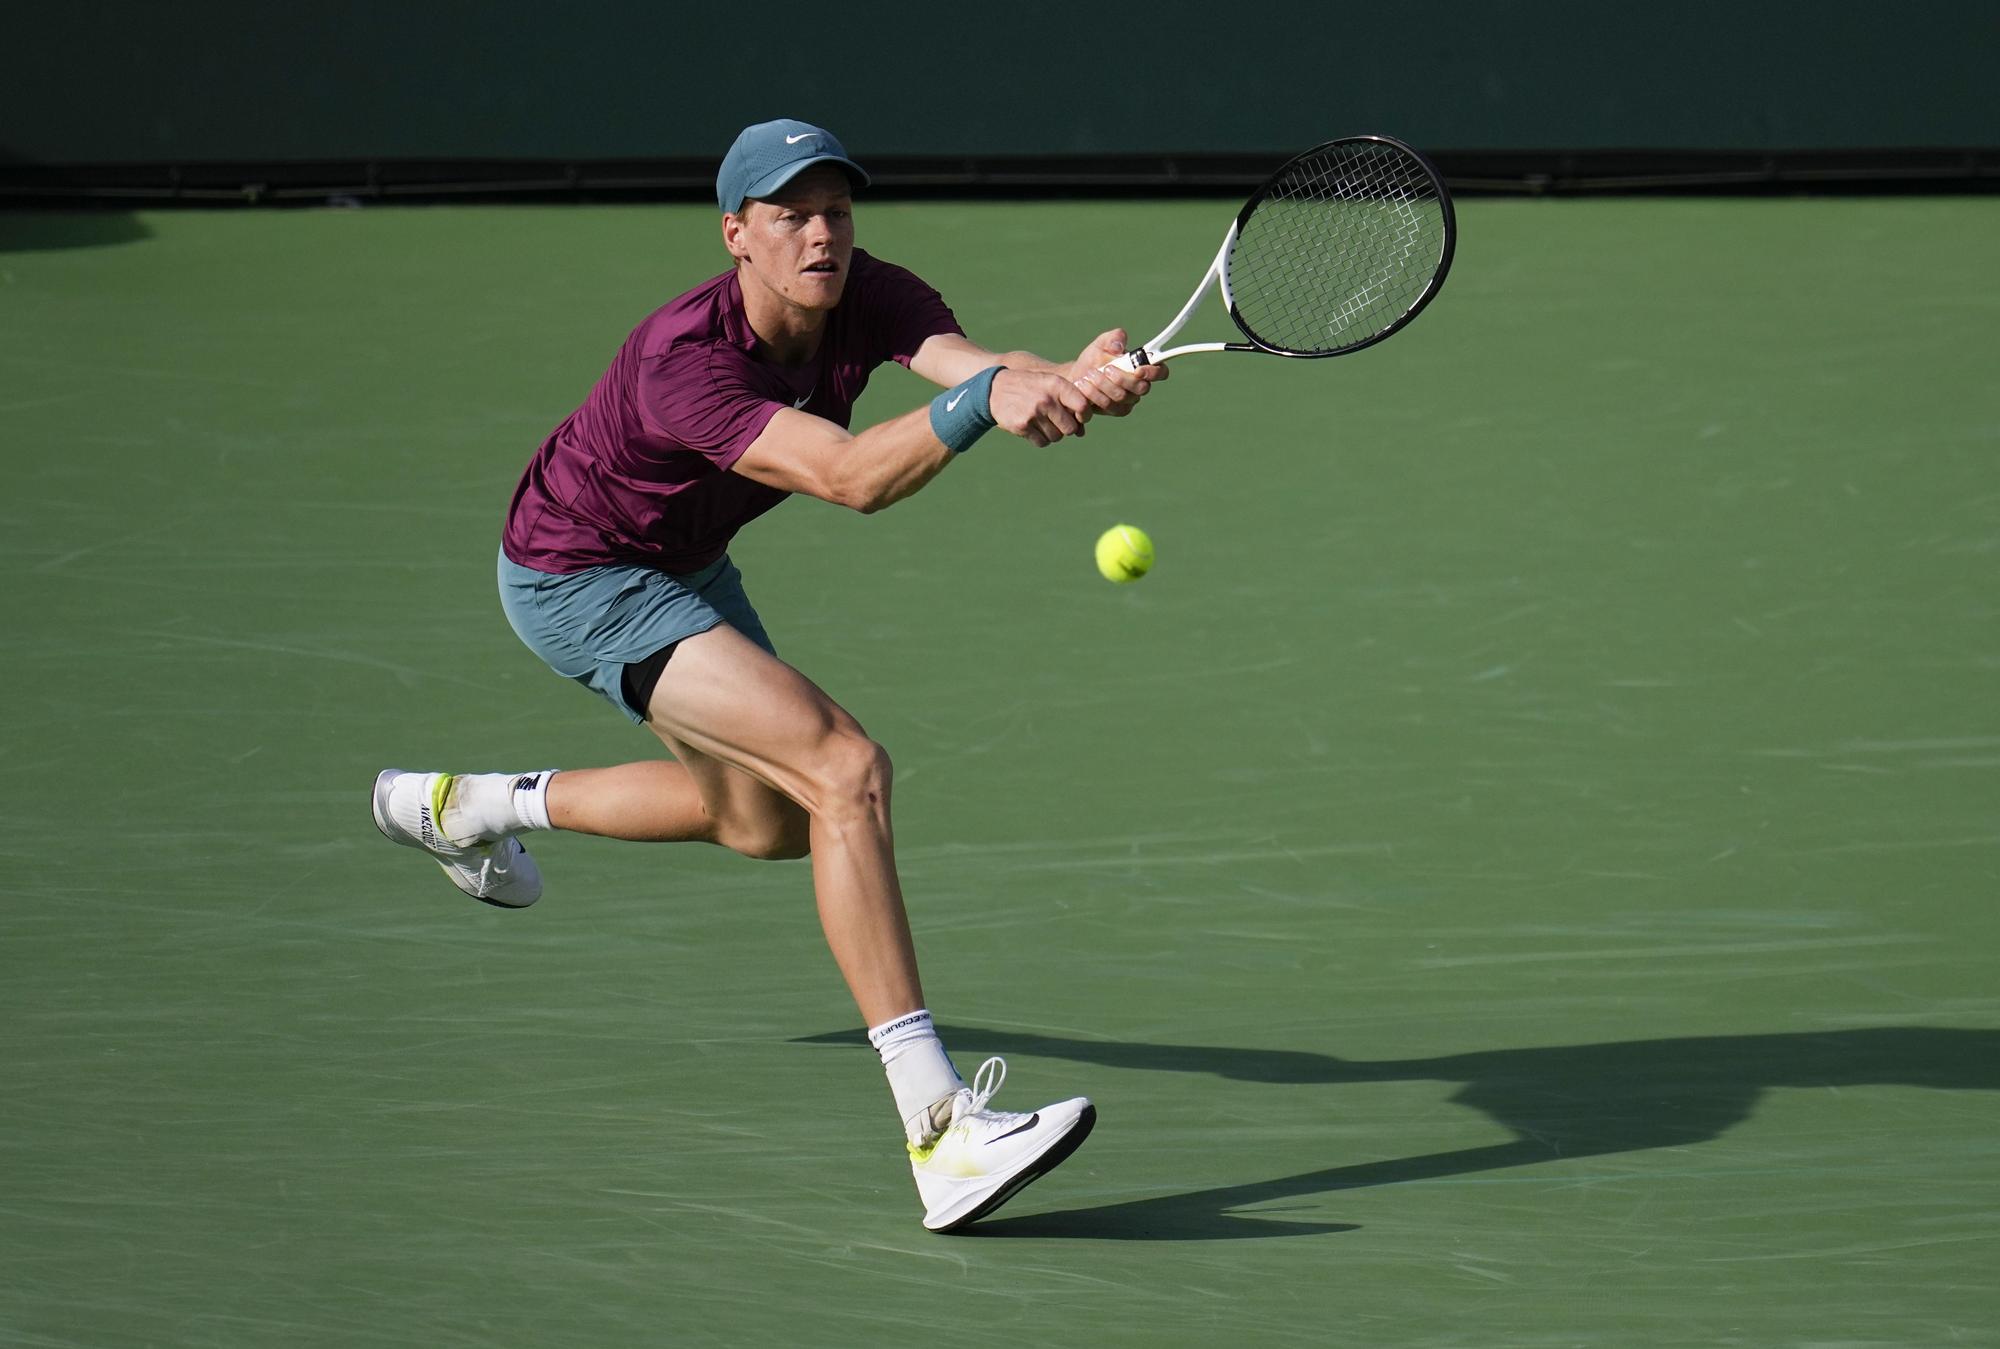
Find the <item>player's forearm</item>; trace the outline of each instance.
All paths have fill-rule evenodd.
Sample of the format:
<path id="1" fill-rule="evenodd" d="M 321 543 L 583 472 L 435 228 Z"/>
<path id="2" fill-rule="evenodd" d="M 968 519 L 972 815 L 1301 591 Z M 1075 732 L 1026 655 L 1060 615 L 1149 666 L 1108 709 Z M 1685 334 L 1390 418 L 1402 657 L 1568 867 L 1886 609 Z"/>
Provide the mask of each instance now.
<path id="1" fill-rule="evenodd" d="M 1091 405 L 1086 395 L 1067 378 L 1038 372 L 1015 371 L 994 363 L 975 373 L 920 408 L 854 435 L 831 422 L 794 409 L 779 408 L 762 433 L 736 460 L 733 471 L 782 491 L 804 493 L 866 514 L 881 510 L 915 493 L 988 431 L 998 427 L 1042 447 L 1082 433 Z"/>
<path id="2" fill-rule="evenodd" d="M 939 334 L 927 340 L 912 359 L 910 367 L 914 372 L 944 387 L 952 387 L 989 366 L 1001 365 L 1010 369 L 1070 375 L 1069 365 L 1049 361 L 1032 352 L 1016 351 L 1001 353 L 990 351 L 967 338 L 954 334 Z"/>
<path id="3" fill-rule="evenodd" d="M 925 486 L 957 456 L 934 435 L 928 407 L 917 410 L 860 432 L 842 455 L 830 499 L 862 513 L 872 513 L 903 500 Z"/>
<path id="4" fill-rule="evenodd" d="M 977 419 L 967 394 L 953 394 L 940 423 L 935 406 L 923 408 L 852 434 L 834 423 L 794 409 L 780 409 L 763 432 L 734 463 L 734 472 L 782 491 L 809 495 L 862 513 L 876 512 L 913 494 L 935 477 L 954 456 L 951 438 L 967 443 L 964 424 L 969 417 Z"/>
<path id="5" fill-rule="evenodd" d="M 997 354 L 992 361 L 1010 369 L 1033 371 L 1068 376 L 1070 372 L 1069 363 L 1051 361 L 1032 352 L 1024 351 L 1014 351 Z"/>

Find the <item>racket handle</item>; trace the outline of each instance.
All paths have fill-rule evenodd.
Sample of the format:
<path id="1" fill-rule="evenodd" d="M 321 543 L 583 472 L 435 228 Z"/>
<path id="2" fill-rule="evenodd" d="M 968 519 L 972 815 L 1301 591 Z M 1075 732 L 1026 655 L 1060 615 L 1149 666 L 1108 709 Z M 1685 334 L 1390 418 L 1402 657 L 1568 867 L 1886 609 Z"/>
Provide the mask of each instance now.
<path id="1" fill-rule="evenodd" d="M 1109 363 L 1105 368 L 1116 368 L 1129 372 L 1136 371 L 1141 365 L 1149 363 L 1147 352 L 1144 347 L 1128 352 Z"/>

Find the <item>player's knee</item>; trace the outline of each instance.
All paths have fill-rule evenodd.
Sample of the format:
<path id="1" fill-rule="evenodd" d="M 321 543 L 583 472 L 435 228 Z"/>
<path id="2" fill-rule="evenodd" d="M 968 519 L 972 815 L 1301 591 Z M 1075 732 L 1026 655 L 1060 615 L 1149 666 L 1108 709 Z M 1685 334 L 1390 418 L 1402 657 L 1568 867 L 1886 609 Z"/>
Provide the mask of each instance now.
<path id="1" fill-rule="evenodd" d="M 893 766 L 885 748 L 863 734 L 839 737 L 829 748 L 822 763 L 818 813 L 827 817 L 876 816 L 886 810 L 893 774 Z"/>

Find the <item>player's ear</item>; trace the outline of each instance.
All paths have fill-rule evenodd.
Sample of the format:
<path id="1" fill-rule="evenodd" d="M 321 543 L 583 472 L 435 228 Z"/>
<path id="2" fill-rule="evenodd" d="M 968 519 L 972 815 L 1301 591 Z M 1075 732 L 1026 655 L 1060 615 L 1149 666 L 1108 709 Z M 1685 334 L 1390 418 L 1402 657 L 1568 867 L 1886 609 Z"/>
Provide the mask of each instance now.
<path id="1" fill-rule="evenodd" d="M 741 260 L 749 255 L 742 239 L 746 223 L 743 215 L 736 212 L 726 212 L 721 219 L 722 235 L 725 247 L 734 259 Z"/>

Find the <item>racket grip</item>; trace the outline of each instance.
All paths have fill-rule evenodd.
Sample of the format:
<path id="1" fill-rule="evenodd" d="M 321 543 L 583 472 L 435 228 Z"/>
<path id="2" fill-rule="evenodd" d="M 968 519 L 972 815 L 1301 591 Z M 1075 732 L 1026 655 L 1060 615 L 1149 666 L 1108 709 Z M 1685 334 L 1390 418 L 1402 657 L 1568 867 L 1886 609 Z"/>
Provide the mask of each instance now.
<path id="1" fill-rule="evenodd" d="M 1148 353 L 1143 347 L 1128 352 L 1110 362 L 1105 368 L 1116 368 L 1129 372 L 1135 371 L 1142 365 L 1148 363 Z"/>

